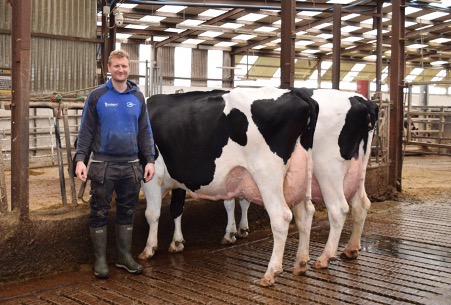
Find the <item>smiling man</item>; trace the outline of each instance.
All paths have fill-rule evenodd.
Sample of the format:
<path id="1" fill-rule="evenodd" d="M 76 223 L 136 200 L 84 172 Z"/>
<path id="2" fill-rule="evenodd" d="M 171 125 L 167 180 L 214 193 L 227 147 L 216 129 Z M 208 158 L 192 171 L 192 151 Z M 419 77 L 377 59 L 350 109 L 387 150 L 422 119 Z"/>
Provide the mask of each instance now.
<path id="1" fill-rule="evenodd" d="M 113 191 L 117 194 L 115 224 L 116 234 L 117 256 L 116 266 L 124 269 L 133 274 L 141 274 L 144 268 L 134 260 L 130 252 L 135 211 L 139 195 L 141 180 L 147 182 L 151 180 L 155 172 L 154 163 L 154 157 L 155 153 L 152 130 L 147 114 L 144 97 L 136 84 L 128 79 L 130 71 L 128 53 L 122 50 L 115 50 L 109 55 L 108 68 L 112 78 L 106 83 L 93 90 L 89 95 L 85 103 L 79 133 L 75 160 L 76 166 L 75 173 L 81 181 L 91 180 L 91 197 L 90 202 L 91 212 L 89 218 L 90 233 L 96 260 L 94 266 L 94 273 L 97 278 L 108 278 L 109 272 L 106 255 L 107 235 L 107 222 Z M 138 159 L 138 151 L 144 156 L 146 163 L 144 171 Z M 88 168 L 83 161 L 92 153 Z"/>

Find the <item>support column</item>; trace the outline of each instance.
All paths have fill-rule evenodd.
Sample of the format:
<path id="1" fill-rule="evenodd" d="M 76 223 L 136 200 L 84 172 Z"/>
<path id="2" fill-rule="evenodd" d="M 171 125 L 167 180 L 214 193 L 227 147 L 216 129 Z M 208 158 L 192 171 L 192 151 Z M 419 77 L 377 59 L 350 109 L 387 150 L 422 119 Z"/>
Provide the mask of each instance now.
<path id="1" fill-rule="evenodd" d="M 333 38 L 332 67 L 332 89 L 339 89 L 340 78 L 340 74 L 341 44 L 341 16 L 342 14 L 341 5 L 335 3 L 333 6 Z"/>
<path id="2" fill-rule="evenodd" d="M 404 55 L 405 47 L 405 0 L 394 0 L 392 3 L 392 27 L 391 50 L 390 75 L 390 108 L 389 145 L 389 186 L 395 187 L 397 191 L 402 191 L 402 142 L 403 112 L 403 83 L 405 71 Z"/>
<path id="3" fill-rule="evenodd" d="M 22 220 L 27 220 L 29 216 L 29 109 L 30 87 L 31 55 L 31 15 L 32 7 L 31 0 L 16 0 L 12 2 L 12 34 L 11 38 L 12 52 L 12 78 L 11 131 L 11 211 L 20 208 L 20 216 Z"/>
<path id="4" fill-rule="evenodd" d="M 294 86 L 294 60 L 295 56 L 294 54 L 295 32 L 295 16 L 296 0 L 287 0 L 285 1 L 281 1 L 281 55 L 280 59 L 281 77 L 281 88 L 289 88 Z"/>

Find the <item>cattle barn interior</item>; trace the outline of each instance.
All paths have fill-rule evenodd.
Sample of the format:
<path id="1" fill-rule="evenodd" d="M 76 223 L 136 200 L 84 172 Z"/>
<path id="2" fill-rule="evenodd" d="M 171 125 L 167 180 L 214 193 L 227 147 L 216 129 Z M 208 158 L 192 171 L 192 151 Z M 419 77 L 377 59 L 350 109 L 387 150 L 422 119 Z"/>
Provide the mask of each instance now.
<path id="1" fill-rule="evenodd" d="M 450 73 L 451 51 L 451 0 L 437 0 L 355 1 L 351 0 L 179 1 L 116 0 L 30 1 L 0 0 L 0 216 L 2 223 L 0 231 L 0 252 L 9 254 L 0 256 L 0 291 L 3 284 L 69 270 L 76 270 L 92 261 L 86 216 L 89 210 L 87 189 L 83 198 L 79 197 L 80 183 L 71 170 L 75 139 L 79 128 L 84 102 L 89 92 L 109 78 L 107 63 L 109 53 L 115 49 L 125 49 L 130 55 L 130 79 L 136 82 L 146 97 L 158 94 L 243 87 L 330 88 L 359 93 L 376 102 L 380 111 L 366 178 L 367 193 L 373 202 L 384 202 L 415 193 L 411 184 L 403 185 L 404 163 L 419 166 L 421 162 L 405 160 L 411 156 L 424 158 L 446 163 L 451 155 L 451 78 Z M 143 244 L 147 225 L 143 216 L 145 201 L 142 197 L 136 225 L 143 233 L 135 238 Z M 254 208 L 252 212 L 268 221 L 264 212 Z M 445 274 L 451 274 L 450 262 L 445 258 Z M 437 252 L 449 250 L 449 245 L 440 244 Z M 430 303 L 423 299 L 416 304 Z M 373 237 L 365 235 L 366 242 Z M 446 230 L 442 220 L 437 220 Z"/>

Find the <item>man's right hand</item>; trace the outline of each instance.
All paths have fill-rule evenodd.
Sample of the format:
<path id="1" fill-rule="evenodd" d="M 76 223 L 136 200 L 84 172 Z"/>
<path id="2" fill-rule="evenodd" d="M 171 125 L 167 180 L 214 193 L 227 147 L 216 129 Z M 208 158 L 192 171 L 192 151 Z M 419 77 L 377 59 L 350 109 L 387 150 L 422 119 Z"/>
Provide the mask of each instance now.
<path id="1" fill-rule="evenodd" d="M 87 179 L 87 168 L 83 161 L 77 161 L 75 172 L 76 176 L 82 181 L 85 182 Z"/>

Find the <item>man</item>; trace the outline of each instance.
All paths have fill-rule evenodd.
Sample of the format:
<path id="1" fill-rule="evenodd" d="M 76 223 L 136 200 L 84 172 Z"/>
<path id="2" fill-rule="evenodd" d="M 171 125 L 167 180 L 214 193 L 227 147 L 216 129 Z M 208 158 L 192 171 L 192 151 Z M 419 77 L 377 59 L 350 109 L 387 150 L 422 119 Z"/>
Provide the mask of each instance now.
<path id="1" fill-rule="evenodd" d="M 106 256 L 107 234 L 107 219 L 113 192 L 116 192 L 116 216 L 115 221 L 117 252 L 117 259 L 116 266 L 124 269 L 133 274 L 140 274 L 143 270 L 143 266 L 135 262 L 130 252 L 135 211 L 139 196 L 141 180 L 147 182 L 151 180 L 155 172 L 154 163 L 155 152 L 152 131 L 146 109 L 145 99 L 135 83 L 127 79 L 130 71 L 128 53 L 122 50 L 116 50 L 110 53 L 108 64 L 108 70 L 111 74 L 111 79 L 91 92 L 86 100 L 79 131 L 75 159 L 76 166 L 75 171 L 76 176 L 82 181 L 91 180 L 91 197 L 90 202 L 91 212 L 89 218 L 90 233 L 95 255 L 94 273 L 97 278 L 108 278 L 109 272 Z M 147 163 L 144 170 L 138 159 L 138 151 L 142 153 Z M 92 151 L 92 156 L 88 170 L 83 161 Z"/>

